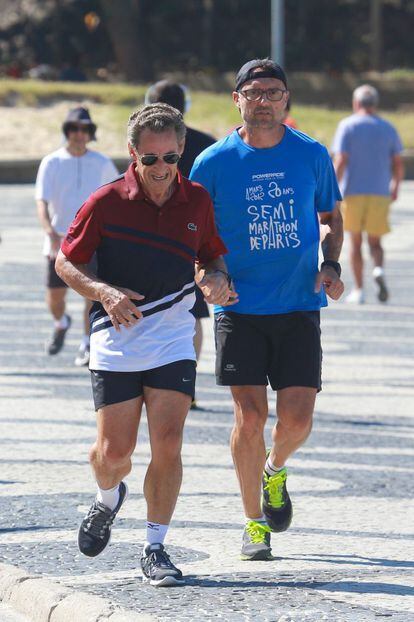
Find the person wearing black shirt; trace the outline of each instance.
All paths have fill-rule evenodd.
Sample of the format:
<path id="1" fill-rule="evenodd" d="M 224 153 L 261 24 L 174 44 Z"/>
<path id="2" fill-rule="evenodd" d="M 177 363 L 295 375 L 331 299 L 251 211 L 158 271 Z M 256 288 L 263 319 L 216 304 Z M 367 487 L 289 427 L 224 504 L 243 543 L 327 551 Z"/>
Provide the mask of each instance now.
<path id="1" fill-rule="evenodd" d="M 188 111 L 189 104 L 188 93 L 184 86 L 168 80 L 160 80 L 152 85 L 147 91 L 145 100 L 147 104 L 156 103 L 166 103 L 177 109 L 183 114 Z M 201 152 L 216 141 L 211 135 L 205 133 L 187 126 L 187 130 L 184 151 L 178 164 L 178 168 L 184 177 L 188 177 L 195 159 Z M 203 336 L 201 319 L 209 316 L 209 310 L 200 289 L 196 287 L 196 301 L 194 306 L 192 312 L 196 319 L 196 330 L 194 340 L 194 344 L 198 361 L 201 352 Z M 191 409 L 195 409 L 198 407 L 194 399 Z"/>

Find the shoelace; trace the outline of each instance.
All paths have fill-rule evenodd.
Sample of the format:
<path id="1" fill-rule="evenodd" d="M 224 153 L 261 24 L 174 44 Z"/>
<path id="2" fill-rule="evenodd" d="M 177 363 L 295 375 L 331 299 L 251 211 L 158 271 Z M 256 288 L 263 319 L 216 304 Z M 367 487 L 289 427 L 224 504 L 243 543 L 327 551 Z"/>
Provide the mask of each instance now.
<path id="1" fill-rule="evenodd" d="M 97 538 L 104 539 L 105 535 L 105 531 L 112 525 L 114 519 L 114 515 L 112 512 L 108 513 L 107 511 L 103 510 L 101 505 L 95 502 L 84 519 L 88 521 L 86 527 L 84 527 L 84 531 Z"/>
<path id="2" fill-rule="evenodd" d="M 155 551 L 150 554 L 149 561 L 153 563 L 164 568 L 175 569 L 175 568 L 170 559 L 168 554 L 164 551 Z"/>
<path id="3" fill-rule="evenodd" d="M 267 525 L 259 523 L 255 521 L 249 521 L 246 526 L 246 530 L 248 533 L 251 541 L 255 544 L 264 543 L 265 541 L 266 534 L 271 531 Z"/>
<path id="4" fill-rule="evenodd" d="M 284 500 L 283 496 L 284 490 L 284 485 L 287 478 L 286 470 L 282 472 L 272 476 L 268 476 L 264 489 L 268 491 L 269 495 L 270 504 L 272 507 L 279 508 L 284 505 Z"/>

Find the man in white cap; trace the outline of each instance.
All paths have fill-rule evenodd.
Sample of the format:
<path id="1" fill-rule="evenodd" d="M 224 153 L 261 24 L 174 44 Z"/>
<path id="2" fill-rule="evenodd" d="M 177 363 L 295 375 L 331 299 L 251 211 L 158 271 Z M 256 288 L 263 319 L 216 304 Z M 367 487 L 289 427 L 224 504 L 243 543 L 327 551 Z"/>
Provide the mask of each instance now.
<path id="1" fill-rule="evenodd" d="M 46 302 L 55 322 L 52 336 L 46 347 L 47 354 L 56 355 L 63 347 L 66 334 L 71 324 L 71 318 L 65 311 L 65 303 L 67 286 L 56 273 L 54 264 L 62 240 L 76 213 L 88 196 L 100 186 L 113 180 L 118 176 L 118 171 L 110 159 L 99 153 L 88 149 L 86 144 L 95 139 L 97 126 L 92 122 L 88 109 L 80 106 L 70 110 L 62 127 L 65 138 L 65 145 L 42 159 L 37 175 L 35 195 L 39 220 L 46 234 L 43 251 L 47 261 L 47 285 Z M 74 362 L 78 366 L 89 365 L 89 311 L 91 303 L 85 299 L 84 322 L 84 335 Z"/>

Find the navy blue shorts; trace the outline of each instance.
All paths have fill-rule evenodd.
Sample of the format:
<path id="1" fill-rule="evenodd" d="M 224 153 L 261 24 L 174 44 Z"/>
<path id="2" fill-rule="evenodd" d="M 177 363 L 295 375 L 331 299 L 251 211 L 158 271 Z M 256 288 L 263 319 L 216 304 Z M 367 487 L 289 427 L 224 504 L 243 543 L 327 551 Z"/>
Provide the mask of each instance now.
<path id="1" fill-rule="evenodd" d="M 181 360 L 151 370 L 131 372 L 123 372 L 96 370 L 91 370 L 91 380 L 95 410 L 110 405 L 136 398 L 143 395 L 144 387 L 176 391 L 186 394 L 193 398 L 195 392 L 196 362 L 192 360 Z"/>

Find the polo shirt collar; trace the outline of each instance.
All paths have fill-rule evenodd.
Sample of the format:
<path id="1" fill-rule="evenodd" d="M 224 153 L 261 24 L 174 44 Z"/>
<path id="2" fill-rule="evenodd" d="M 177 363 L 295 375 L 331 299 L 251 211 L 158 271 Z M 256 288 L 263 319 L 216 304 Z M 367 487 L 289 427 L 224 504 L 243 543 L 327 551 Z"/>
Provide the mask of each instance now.
<path id="1" fill-rule="evenodd" d="M 146 197 L 135 171 L 135 164 L 131 163 L 125 173 L 125 179 L 127 190 L 129 200 L 144 200 Z M 186 188 L 186 184 L 189 183 L 178 170 L 177 177 L 177 186 L 173 194 L 165 205 L 169 204 L 173 205 L 188 202 L 188 196 Z"/>

